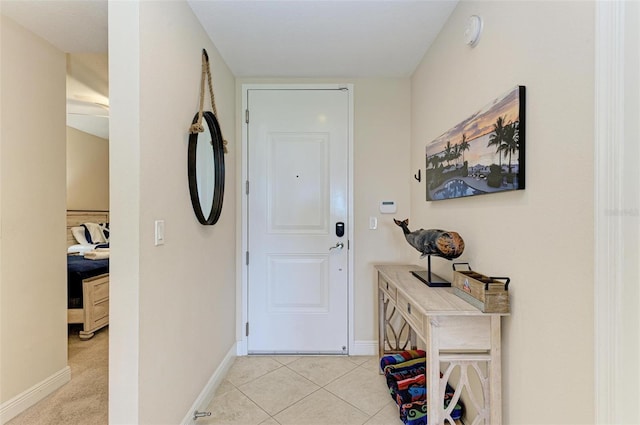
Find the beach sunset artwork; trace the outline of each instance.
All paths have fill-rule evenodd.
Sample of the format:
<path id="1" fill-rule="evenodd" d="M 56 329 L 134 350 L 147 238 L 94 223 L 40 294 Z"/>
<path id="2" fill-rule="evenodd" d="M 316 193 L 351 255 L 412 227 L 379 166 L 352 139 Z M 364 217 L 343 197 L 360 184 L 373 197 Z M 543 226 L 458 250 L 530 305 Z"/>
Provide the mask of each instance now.
<path id="1" fill-rule="evenodd" d="M 515 190 L 525 189 L 525 86 L 517 86 L 494 100 L 478 111 L 426 145 L 426 201 L 433 201 Z"/>

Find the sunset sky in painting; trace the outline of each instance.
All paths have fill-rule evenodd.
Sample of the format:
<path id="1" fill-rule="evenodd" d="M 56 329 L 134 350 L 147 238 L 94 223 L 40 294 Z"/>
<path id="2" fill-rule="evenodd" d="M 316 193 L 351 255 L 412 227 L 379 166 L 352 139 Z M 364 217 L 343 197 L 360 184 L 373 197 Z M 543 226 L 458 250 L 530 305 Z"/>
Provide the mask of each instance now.
<path id="1" fill-rule="evenodd" d="M 493 125 L 500 116 L 504 117 L 505 126 L 518 120 L 519 116 L 519 103 L 518 98 L 519 88 L 516 86 L 458 124 L 431 142 L 426 145 L 426 150 L 427 158 L 443 151 L 448 141 L 453 145 L 458 144 L 462 141 L 462 135 L 466 134 L 467 140 L 470 144 L 471 148 L 467 155 L 470 164 L 479 163 L 485 161 L 478 161 L 480 157 L 495 154 L 495 147 L 487 148 L 488 135 L 493 131 Z"/>

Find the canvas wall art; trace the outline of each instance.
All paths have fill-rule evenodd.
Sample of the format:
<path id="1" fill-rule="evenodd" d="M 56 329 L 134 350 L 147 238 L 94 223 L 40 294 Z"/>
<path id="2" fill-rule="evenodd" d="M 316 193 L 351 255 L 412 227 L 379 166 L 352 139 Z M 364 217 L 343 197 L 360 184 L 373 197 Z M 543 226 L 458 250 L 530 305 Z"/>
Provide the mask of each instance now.
<path id="1" fill-rule="evenodd" d="M 525 86 L 517 86 L 494 100 L 478 111 L 426 145 L 426 200 L 432 201 L 525 189 Z"/>

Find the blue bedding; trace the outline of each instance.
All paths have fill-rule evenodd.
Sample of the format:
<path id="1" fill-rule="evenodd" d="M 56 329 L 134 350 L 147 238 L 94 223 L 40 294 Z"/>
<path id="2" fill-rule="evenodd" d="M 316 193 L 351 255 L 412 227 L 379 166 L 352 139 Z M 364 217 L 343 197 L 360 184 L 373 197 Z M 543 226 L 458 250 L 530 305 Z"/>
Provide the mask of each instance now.
<path id="1" fill-rule="evenodd" d="M 109 273 L 109 259 L 99 260 L 87 260 L 83 256 L 67 255 L 68 269 L 68 308 L 82 308 L 82 281 L 85 279 L 107 273 Z"/>

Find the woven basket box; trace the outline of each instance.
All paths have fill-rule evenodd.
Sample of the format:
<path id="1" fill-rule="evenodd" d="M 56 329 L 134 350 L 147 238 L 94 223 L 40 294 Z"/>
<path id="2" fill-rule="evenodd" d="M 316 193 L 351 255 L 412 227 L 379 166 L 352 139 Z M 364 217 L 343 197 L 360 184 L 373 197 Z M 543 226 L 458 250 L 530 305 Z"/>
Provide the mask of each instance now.
<path id="1" fill-rule="evenodd" d="M 485 313 L 509 313 L 509 301 L 508 290 L 509 278 L 499 277 L 488 277 L 479 273 L 470 270 L 466 271 L 461 271 L 455 270 L 455 264 L 454 269 L 452 287 L 455 294 Z"/>

